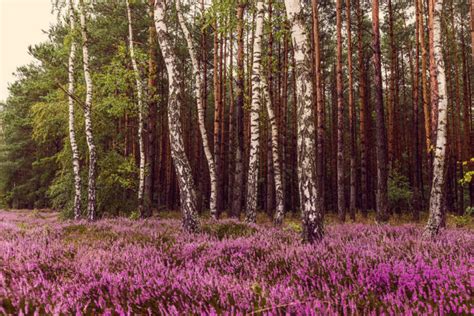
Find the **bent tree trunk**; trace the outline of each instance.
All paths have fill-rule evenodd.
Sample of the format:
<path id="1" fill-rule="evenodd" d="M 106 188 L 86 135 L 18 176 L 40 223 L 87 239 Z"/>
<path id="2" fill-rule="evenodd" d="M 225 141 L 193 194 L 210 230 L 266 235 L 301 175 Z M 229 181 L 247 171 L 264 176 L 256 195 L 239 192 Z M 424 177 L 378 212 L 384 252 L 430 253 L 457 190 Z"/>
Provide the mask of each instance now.
<path id="1" fill-rule="evenodd" d="M 260 80 L 261 74 L 261 47 L 263 30 L 264 8 L 263 0 L 257 0 L 257 14 L 255 34 L 255 41 L 253 54 L 252 77 L 252 96 L 250 114 L 250 145 L 248 171 L 247 190 L 246 213 L 246 221 L 252 223 L 256 222 L 257 193 L 258 177 L 259 136 L 259 113 L 261 109 L 261 84 Z"/>
<path id="2" fill-rule="evenodd" d="M 69 133 L 72 155 L 72 159 L 74 183 L 74 202 L 73 211 L 75 220 L 79 219 L 81 212 L 81 187 L 80 164 L 78 145 L 76 140 L 75 125 L 74 96 L 75 88 L 75 81 L 74 77 L 75 73 L 74 61 L 75 59 L 77 46 L 74 37 L 75 28 L 74 15 L 74 9 L 72 0 L 69 0 L 69 14 L 71 33 L 71 44 L 68 63 L 68 107 L 69 129 Z"/>
<path id="3" fill-rule="evenodd" d="M 307 40 L 306 28 L 300 0 L 285 0 L 286 13 L 291 26 L 292 39 L 293 43 L 294 51 L 296 78 L 297 112 L 297 156 L 298 184 L 302 211 L 303 239 L 308 242 L 314 242 L 320 240 L 323 236 L 323 215 L 317 207 L 317 202 L 319 193 L 315 181 L 315 166 L 314 115 L 312 107 L 312 95 L 310 46 Z"/>
<path id="4" fill-rule="evenodd" d="M 180 90 L 181 84 L 178 71 L 177 60 L 172 48 L 167 26 L 165 20 L 165 6 L 163 0 L 157 0 L 155 4 L 155 23 L 158 40 L 165 63 L 167 69 L 169 86 L 168 107 L 168 120 L 171 149 L 171 153 L 177 177 L 180 194 L 181 209 L 183 214 L 183 227 L 186 231 L 193 232 L 199 230 L 199 225 L 196 208 L 196 196 L 192 174 L 190 165 L 185 152 L 180 113 L 181 105 L 178 96 L 181 92 Z"/>
<path id="5" fill-rule="evenodd" d="M 192 38 L 184 19 L 181 9 L 180 0 L 176 0 L 176 7 L 181 28 L 184 34 L 191 59 L 193 70 L 193 76 L 195 81 L 194 90 L 194 94 L 197 101 L 198 120 L 199 128 L 203 144 L 204 152 L 207 161 L 210 174 L 211 191 L 210 194 L 210 211 L 212 219 L 217 219 L 217 190 L 216 167 L 214 159 L 209 144 L 208 135 L 205 126 L 205 111 L 203 103 L 205 99 L 203 96 L 204 89 L 202 89 L 202 76 L 199 67 L 197 54 L 192 43 Z"/>
<path id="6" fill-rule="evenodd" d="M 136 83 L 138 102 L 138 109 L 139 113 L 138 124 L 139 156 L 139 181 L 138 196 L 139 210 L 141 217 L 145 217 L 145 214 L 149 214 L 148 209 L 150 206 L 148 201 L 144 201 L 145 174 L 148 170 L 145 161 L 144 127 L 144 122 L 145 112 L 143 96 L 143 85 L 135 56 L 133 37 L 132 18 L 129 0 L 126 0 L 128 22 L 129 40 L 130 55 L 134 72 Z"/>
<path id="7" fill-rule="evenodd" d="M 89 66 L 88 42 L 88 38 L 86 24 L 86 17 L 84 1 L 80 0 L 80 18 L 82 39 L 83 61 L 84 76 L 86 85 L 86 98 L 84 106 L 85 127 L 86 139 L 89 151 L 88 189 L 88 193 L 87 210 L 88 218 L 91 222 L 96 219 L 96 188 L 97 166 L 97 159 L 96 150 L 93 133 L 92 120 L 92 108 L 93 86 Z"/>
<path id="8" fill-rule="evenodd" d="M 442 8 L 442 0 L 436 0 L 433 14 L 433 60 L 435 63 L 438 88 L 437 120 L 436 145 L 434 155 L 433 172 L 432 185 L 430 197 L 429 218 L 424 233 L 425 237 L 433 238 L 438 234 L 443 221 L 443 215 L 442 204 L 444 191 L 443 190 L 445 182 L 445 166 L 447 138 L 446 134 L 447 130 L 446 126 L 447 122 L 447 100 L 446 81 L 441 43 L 441 29 L 440 16 Z"/>

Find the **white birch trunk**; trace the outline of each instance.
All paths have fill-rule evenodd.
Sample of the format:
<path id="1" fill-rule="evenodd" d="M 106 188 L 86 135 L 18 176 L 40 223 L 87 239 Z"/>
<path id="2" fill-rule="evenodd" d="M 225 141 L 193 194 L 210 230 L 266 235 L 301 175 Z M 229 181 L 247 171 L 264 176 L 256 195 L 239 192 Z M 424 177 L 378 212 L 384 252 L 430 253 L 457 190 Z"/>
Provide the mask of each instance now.
<path id="1" fill-rule="evenodd" d="M 197 101 L 198 121 L 200 132 L 203 143 L 203 147 L 209 170 L 210 176 L 211 191 L 210 194 L 210 214 L 213 219 L 217 219 L 217 188 L 216 167 L 213 155 L 209 145 L 208 135 L 205 126 L 205 113 L 204 106 L 202 102 L 203 98 L 202 76 L 197 59 L 197 55 L 192 42 L 192 38 L 184 19 L 181 9 L 180 0 L 176 0 L 176 7 L 181 28 L 184 34 L 191 59 L 193 70 L 193 76 L 195 81 L 194 90 L 194 94 Z"/>
<path id="2" fill-rule="evenodd" d="M 275 184 L 276 208 L 274 217 L 274 221 L 276 225 L 281 225 L 284 217 L 284 195 L 282 181 L 282 174 L 279 156 L 278 140 L 279 138 L 277 126 L 274 112 L 272 107 L 268 84 L 265 76 L 261 75 L 261 89 L 264 96 L 265 103 L 271 130 L 271 142 L 272 158 L 274 169 Z"/>
<path id="3" fill-rule="evenodd" d="M 292 39 L 296 66 L 297 118 L 297 147 L 298 157 L 297 157 L 300 203 L 302 210 L 303 239 L 308 242 L 314 242 L 320 240 L 324 234 L 323 227 L 323 214 L 317 209 L 318 191 L 315 179 L 315 168 L 316 164 L 315 157 L 315 141 L 314 136 L 315 132 L 314 119 L 314 115 L 312 107 L 312 97 L 311 66 L 310 47 L 307 36 L 306 29 L 306 24 L 304 20 L 304 13 L 302 9 L 300 0 L 285 0 L 286 13 L 291 26 Z"/>
<path id="4" fill-rule="evenodd" d="M 134 48 L 133 37 L 132 18 L 129 0 L 126 0 L 128 22 L 129 40 L 130 55 L 135 76 L 137 92 L 139 116 L 138 121 L 139 156 L 139 182 L 138 195 L 139 211 L 142 217 L 144 213 L 148 214 L 148 212 L 143 209 L 149 207 L 149 205 L 144 205 L 144 196 L 145 176 L 148 169 L 145 160 L 144 128 L 144 121 L 145 113 L 143 91 L 144 91 L 139 69 L 136 61 Z"/>
<path id="5" fill-rule="evenodd" d="M 81 213 L 81 187 L 80 164 L 79 152 L 76 139 L 75 126 L 75 121 L 74 100 L 73 96 L 75 92 L 75 68 L 74 63 L 77 45 L 74 38 L 75 26 L 74 5 L 73 0 L 69 0 L 69 11 L 70 27 L 72 36 L 68 64 L 68 108 L 69 130 L 69 136 L 72 154 L 72 160 L 74 183 L 74 202 L 73 211 L 75 220 L 79 220 Z"/>
<path id="6" fill-rule="evenodd" d="M 183 215 L 183 226 L 186 231 L 193 232 L 199 230 L 199 225 L 196 208 L 196 196 L 190 164 L 185 153 L 180 113 L 181 105 L 178 96 L 181 92 L 180 87 L 181 82 L 179 76 L 176 57 L 173 51 L 167 26 L 165 20 L 165 6 L 163 0 L 157 0 L 155 3 L 155 23 L 158 40 L 167 70 L 169 85 L 168 110 L 168 117 L 171 151 L 179 186 L 181 207 Z"/>
<path id="7" fill-rule="evenodd" d="M 442 0 L 435 0 L 433 27 L 434 41 L 434 54 L 436 65 L 438 88 L 438 120 L 436 138 L 436 146 L 434 154 L 432 186 L 430 197 L 430 204 L 429 208 L 430 214 L 424 233 L 425 237 L 432 238 L 438 234 L 443 220 L 443 196 L 444 192 L 443 188 L 445 183 L 445 169 L 446 149 L 447 139 L 446 135 L 447 131 L 447 98 L 446 81 L 443 57 L 442 58 L 441 28 L 440 17 L 442 9 Z"/>
<path id="8" fill-rule="evenodd" d="M 96 192 L 97 160 L 96 149 L 93 136 L 92 117 L 92 108 L 93 86 L 89 66 L 88 42 L 88 38 L 86 24 L 86 17 L 84 1 L 80 0 L 80 18 L 82 39 L 83 63 L 84 75 L 86 86 L 86 98 L 84 106 L 85 125 L 86 141 L 88 146 L 89 152 L 88 188 L 88 196 L 87 209 L 88 219 L 92 221 L 96 219 Z"/>
<path id="9" fill-rule="evenodd" d="M 263 0 L 257 0 L 257 12 L 255 34 L 255 39 L 253 55 L 252 76 L 252 96 L 250 112 L 250 142 L 247 187 L 246 214 L 246 221 L 252 223 L 256 223 L 257 194 L 258 180 L 258 167 L 259 145 L 259 113 L 261 109 L 261 46 L 263 30 L 264 10 L 264 5 Z"/>

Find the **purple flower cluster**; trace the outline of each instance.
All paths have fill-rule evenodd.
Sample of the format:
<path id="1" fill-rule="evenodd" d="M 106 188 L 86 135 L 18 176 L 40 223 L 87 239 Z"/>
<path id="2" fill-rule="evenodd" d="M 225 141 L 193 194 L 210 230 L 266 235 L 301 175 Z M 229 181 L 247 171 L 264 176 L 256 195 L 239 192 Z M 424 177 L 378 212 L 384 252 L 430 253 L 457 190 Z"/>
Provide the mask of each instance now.
<path id="1" fill-rule="evenodd" d="M 83 222 L 61 222 L 49 219 L 28 217 L 19 218 L 0 211 L 0 314 L 167 314 L 242 314 L 252 312 L 267 314 L 362 314 L 366 315 L 425 314 L 474 314 L 474 232 L 467 230 L 446 230 L 437 242 L 422 240 L 420 227 L 411 225 L 381 227 L 372 225 L 353 224 L 329 226 L 324 241 L 316 245 L 302 244 L 297 233 L 288 228 L 278 229 L 267 226 L 249 226 L 228 220 L 215 224 L 204 222 L 204 232 L 196 235 L 183 234 L 178 220 L 161 220 L 133 221 L 125 219 L 104 220 L 91 224 Z"/>

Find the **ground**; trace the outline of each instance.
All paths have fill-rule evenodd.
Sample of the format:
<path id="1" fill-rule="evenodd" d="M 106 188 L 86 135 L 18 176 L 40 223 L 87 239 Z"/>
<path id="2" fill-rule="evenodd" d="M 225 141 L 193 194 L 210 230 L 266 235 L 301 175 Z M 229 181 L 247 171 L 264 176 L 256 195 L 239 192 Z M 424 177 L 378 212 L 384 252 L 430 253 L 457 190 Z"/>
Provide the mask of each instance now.
<path id="1" fill-rule="evenodd" d="M 191 314 L 242 314 L 252 312 L 264 314 L 288 313 L 307 314 L 406 314 L 410 313 L 427 314 L 474 314 L 474 232 L 470 226 L 459 228 L 463 224 L 452 217 L 438 241 L 422 240 L 422 224 L 404 224 L 404 218 L 393 218 L 391 225 L 375 226 L 370 218 L 359 223 L 337 224 L 329 215 L 325 239 L 315 246 L 300 243 L 298 221 L 291 217 L 282 228 L 275 228 L 263 216 L 257 225 L 247 225 L 228 218 L 217 223 L 203 219 L 201 233 L 193 235 L 182 232 L 177 213 L 164 213 L 159 217 L 147 220 L 105 219 L 92 223 L 61 220 L 57 213 L 41 211 L 0 211 L 0 314 L 45 314 Z"/>

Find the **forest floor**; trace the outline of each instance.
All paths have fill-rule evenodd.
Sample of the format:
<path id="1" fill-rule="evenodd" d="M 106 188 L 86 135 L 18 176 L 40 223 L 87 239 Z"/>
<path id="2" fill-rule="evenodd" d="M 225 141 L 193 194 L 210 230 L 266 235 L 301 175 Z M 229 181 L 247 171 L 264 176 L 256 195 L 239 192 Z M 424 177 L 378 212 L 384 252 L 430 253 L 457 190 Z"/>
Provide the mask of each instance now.
<path id="1" fill-rule="evenodd" d="M 202 220 L 202 232 L 194 235 L 182 233 L 178 212 L 167 212 L 148 220 L 105 219 L 92 223 L 61 220 L 55 211 L 0 211 L 0 314 L 98 314 L 222 314 L 228 312 L 232 314 L 256 313 L 265 314 L 381 314 L 474 314 L 474 232 L 471 219 L 448 217 L 448 228 L 443 231 L 438 241 L 422 240 L 421 235 L 425 217 L 417 224 L 409 224 L 410 218 L 394 216 L 389 226 L 374 225 L 372 215 L 367 219 L 357 218 L 357 223 L 338 224 L 334 216 L 327 216 L 326 237 L 317 245 L 301 244 L 299 236 L 300 227 L 297 216 L 288 218 L 282 228 L 274 228 L 268 218 L 260 216 L 258 225 L 249 225 L 226 218 L 216 223 L 206 219 Z"/>

